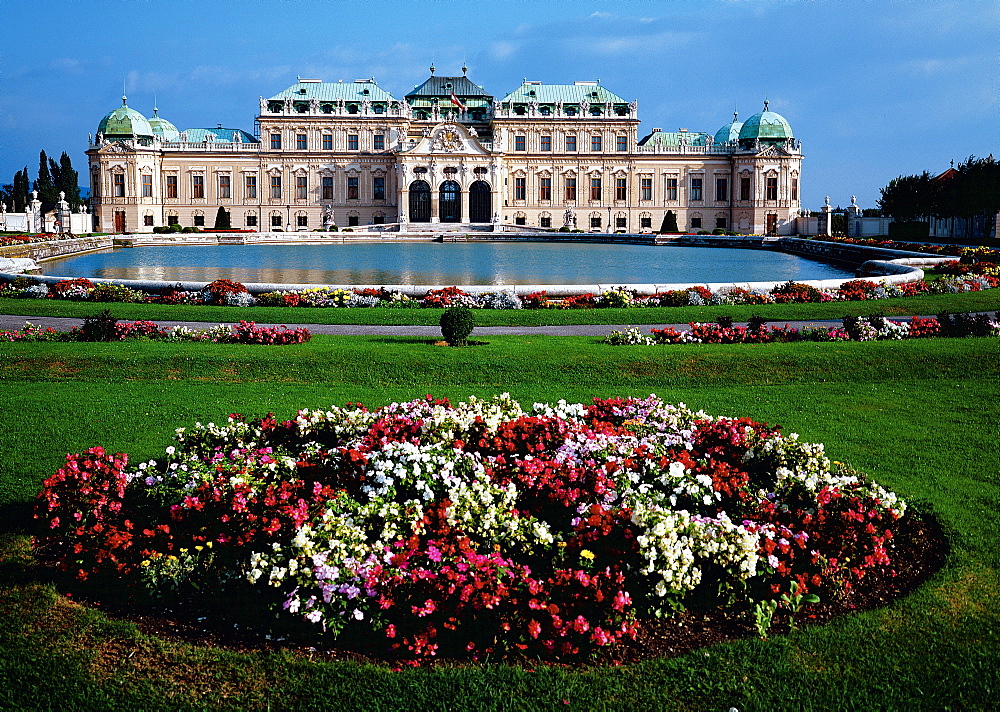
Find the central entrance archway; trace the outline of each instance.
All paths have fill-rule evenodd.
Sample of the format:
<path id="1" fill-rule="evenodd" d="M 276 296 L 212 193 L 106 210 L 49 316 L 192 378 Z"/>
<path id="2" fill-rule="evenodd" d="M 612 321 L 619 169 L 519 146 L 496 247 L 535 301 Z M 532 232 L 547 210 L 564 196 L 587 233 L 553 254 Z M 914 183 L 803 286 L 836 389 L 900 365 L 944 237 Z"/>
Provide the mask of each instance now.
<path id="1" fill-rule="evenodd" d="M 491 190 L 489 184 L 484 181 L 480 180 L 472 183 L 470 187 L 470 222 L 475 223 L 490 223 L 492 214 L 491 195 Z"/>
<path id="2" fill-rule="evenodd" d="M 430 186 L 426 181 L 420 180 L 412 182 L 409 188 L 409 216 L 410 222 L 430 222 L 431 212 L 431 199 Z"/>
<path id="3" fill-rule="evenodd" d="M 459 184 L 455 181 L 448 180 L 441 184 L 439 195 L 439 216 L 441 222 L 449 222 L 456 223 L 461 221 L 461 189 Z"/>

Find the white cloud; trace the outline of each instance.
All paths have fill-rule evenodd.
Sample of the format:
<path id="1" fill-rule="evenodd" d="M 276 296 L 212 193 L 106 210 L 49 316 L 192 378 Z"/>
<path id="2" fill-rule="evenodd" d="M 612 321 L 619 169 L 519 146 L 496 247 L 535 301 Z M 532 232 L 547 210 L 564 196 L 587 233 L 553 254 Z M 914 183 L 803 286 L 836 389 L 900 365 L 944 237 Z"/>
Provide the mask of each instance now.
<path id="1" fill-rule="evenodd" d="M 517 44 L 505 41 L 497 41 L 490 44 L 489 50 L 492 57 L 499 60 L 504 60 L 509 58 L 515 54 L 519 48 Z"/>
<path id="2" fill-rule="evenodd" d="M 595 53 L 610 55 L 625 54 L 636 55 L 640 53 L 657 52 L 667 49 L 675 49 L 702 40 L 702 34 L 698 32 L 684 32 L 666 31 L 660 33 L 645 35 L 629 35 L 609 36 L 592 38 L 587 40 L 587 44 Z"/>
<path id="3" fill-rule="evenodd" d="M 610 18 L 614 16 L 612 13 L 599 11 L 595 11 L 588 17 L 592 18 L 596 18 L 601 19 Z"/>

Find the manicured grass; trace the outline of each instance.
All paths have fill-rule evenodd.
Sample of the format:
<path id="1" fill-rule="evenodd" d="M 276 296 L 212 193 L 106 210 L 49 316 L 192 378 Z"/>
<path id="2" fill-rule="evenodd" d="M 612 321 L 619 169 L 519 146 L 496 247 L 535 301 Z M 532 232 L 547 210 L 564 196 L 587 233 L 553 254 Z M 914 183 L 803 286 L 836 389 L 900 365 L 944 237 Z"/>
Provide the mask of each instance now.
<path id="1" fill-rule="evenodd" d="M 497 337 L 481 348 L 449 349 L 406 338 L 316 337 L 308 344 L 286 347 L 146 343 L 1 345 L 0 505 L 7 516 L 0 544 L 0 707 L 39 709 L 321 709 L 730 709 L 991 709 L 1000 693 L 1000 480 L 999 476 L 1000 344 L 996 339 L 730 346 L 610 347 L 584 337 Z M 586 400 L 593 396 L 657 394 L 715 414 L 744 415 L 784 426 L 807 440 L 825 443 L 830 456 L 856 466 L 940 518 L 952 535 L 953 549 L 945 569 L 916 592 L 890 606 L 766 641 L 748 640 L 719 645 L 674 658 L 615 668 L 539 668 L 535 671 L 489 664 L 394 672 L 380 666 L 310 662 L 305 651 L 246 654 L 160 641 L 63 598 L 30 563 L 24 513 L 42 478 L 59 467 L 63 454 L 98 444 L 142 458 L 157 457 L 177 426 L 223 419 L 228 412 L 292 414 L 296 409 L 361 400 L 373 406 L 432 393 L 459 399 L 508 391 L 528 406 L 536 400 Z"/>
<path id="2" fill-rule="evenodd" d="M 812 304 L 733 305 L 729 306 L 542 310 L 475 310 L 477 326 L 599 324 L 664 324 L 713 321 L 720 315 L 729 315 L 739 322 L 759 314 L 770 320 L 836 319 L 848 315 L 866 316 L 879 311 L 889 316 L 934 315 L 942 312 L 989 311 L 1000 310 L 1000 288 L 973 293 L 930 295 L 885 300 Z M 310 324 L 438 325 L 442 310 L 381 308 L 358 309 L 278 307 L 257 307 L 243 308 L 183 305 L 109 304 L 47 300 L 0 298 L 0 313 L 36 316 L 84 317 L 108 308 L 116 318 L 131 320 L 161 320 L 219 322 L 251 321 L 280 324 Z"/>

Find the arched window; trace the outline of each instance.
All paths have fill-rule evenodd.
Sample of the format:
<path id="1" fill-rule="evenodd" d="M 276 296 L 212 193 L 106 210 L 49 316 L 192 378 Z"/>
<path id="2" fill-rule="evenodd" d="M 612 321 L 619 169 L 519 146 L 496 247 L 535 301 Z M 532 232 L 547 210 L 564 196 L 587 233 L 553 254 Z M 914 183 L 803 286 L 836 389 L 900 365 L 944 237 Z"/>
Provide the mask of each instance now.
<path id="1" fill-rule="evenodd" d="M 426 181 L 420 180 L 415 180 L 410 184 L 409 191 L 409 218 L 411 222 L 430 222 L 430 211 L 431 207 L 430 192 L 430 186 Z"/>
<path id="2" fill-rule="evenodd" d="M 455 181 L 449 180 L 442 183 L 439 192 L 439 216 L 441 222 L 461 222 L 461 186 Z"/>
<path id="3" fill-rule="evenodd" d="M 491 221 L 492 209 L 492 198 L 491 189 L 488 183 L 482 180 L 477 180 L 470 185 L 469 192 L 470 207 L 469 214 L 470 223 L 487 223 Z M 482 168 L 475 168 L 476 173 L 480 171 L 485 173 L 486 169 Z"/>

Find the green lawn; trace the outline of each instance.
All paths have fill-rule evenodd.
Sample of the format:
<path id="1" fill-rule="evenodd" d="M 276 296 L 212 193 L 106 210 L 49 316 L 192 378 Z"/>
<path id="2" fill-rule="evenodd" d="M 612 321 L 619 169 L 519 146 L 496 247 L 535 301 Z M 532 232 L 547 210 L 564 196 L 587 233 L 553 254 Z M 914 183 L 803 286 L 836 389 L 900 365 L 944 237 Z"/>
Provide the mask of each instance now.
<path id="1" fill-rule="evenodd" d="M 463 709 L 691 710 L 992 709 L 1000 692 L 1000 473 L 1000 344 L 997 339 L 729 346 L 610 347 L 586 337 L 496 337 L 486 346 L 462 349 L 435 347 L 415 338 L 319 336 L 303 346 L 271 347 L 140 342 L 116 344 L 0 344 L 2 435 L 0 439 L 0 500 L 5 524 L 0 533 L 0 707 L 7 709 Z M 678 657 L 619 667 L 525 669 L 487 664 L 394 672 L 378 666 L 311 662 L 303 651 L 246 654 L 161 641 L 67 600 L 30 564 L 25 512 L 43 477 L 57 469 L 64 454 L 97 444 L 141 458 L 156 457 L 176 427 L 225 418 L 228 412 L 290 416 L 296 409 L 362 400 L 372 406 L 431 393 L 459 399 L 508 391 L 526 405 L 539 400 L 586 400 L 594 396 L 657 394 L 715 414 L 744 415 L 781 425 L 807 440 L 825 443 L 830 457 L 849 462 L 942 520 L 954 545 L 946 567 L 918 591 L 882 609 L 861 613 L 787 636 L 718 645 Z"/>
<path id="2" fill-rule="evenodd" d="M 813 304 L 709 306 L 705 307 L 542 310 L 476 310 L 476 322 L 478 326 L 596 324 L 633 324 L 687 323 L 691 321 L 712 321 L 720 315 L 728 315 L 739 321 L 746 321 L 750 316 L 759 314 L 770 320 L 834 319 L 849 315 L 868 315 L 879 310 L 889 316 L 932 315 L 947 312 L 1000 310 L 1000 288 L 973 293 L 930 295 L 886 300 Z M 0 313 L 33 316 L 85 317 L 107 308 L 119 319 L 231 322 L 243 319 L 260 323 L 308 324 L 438 325 L 442 309 L 409 309 L 381 308 L 359 309 L 271 307 L 242 308 L 180 305 L 128 304 L 101 304 L 86 302 L 0 298 Z"/>

